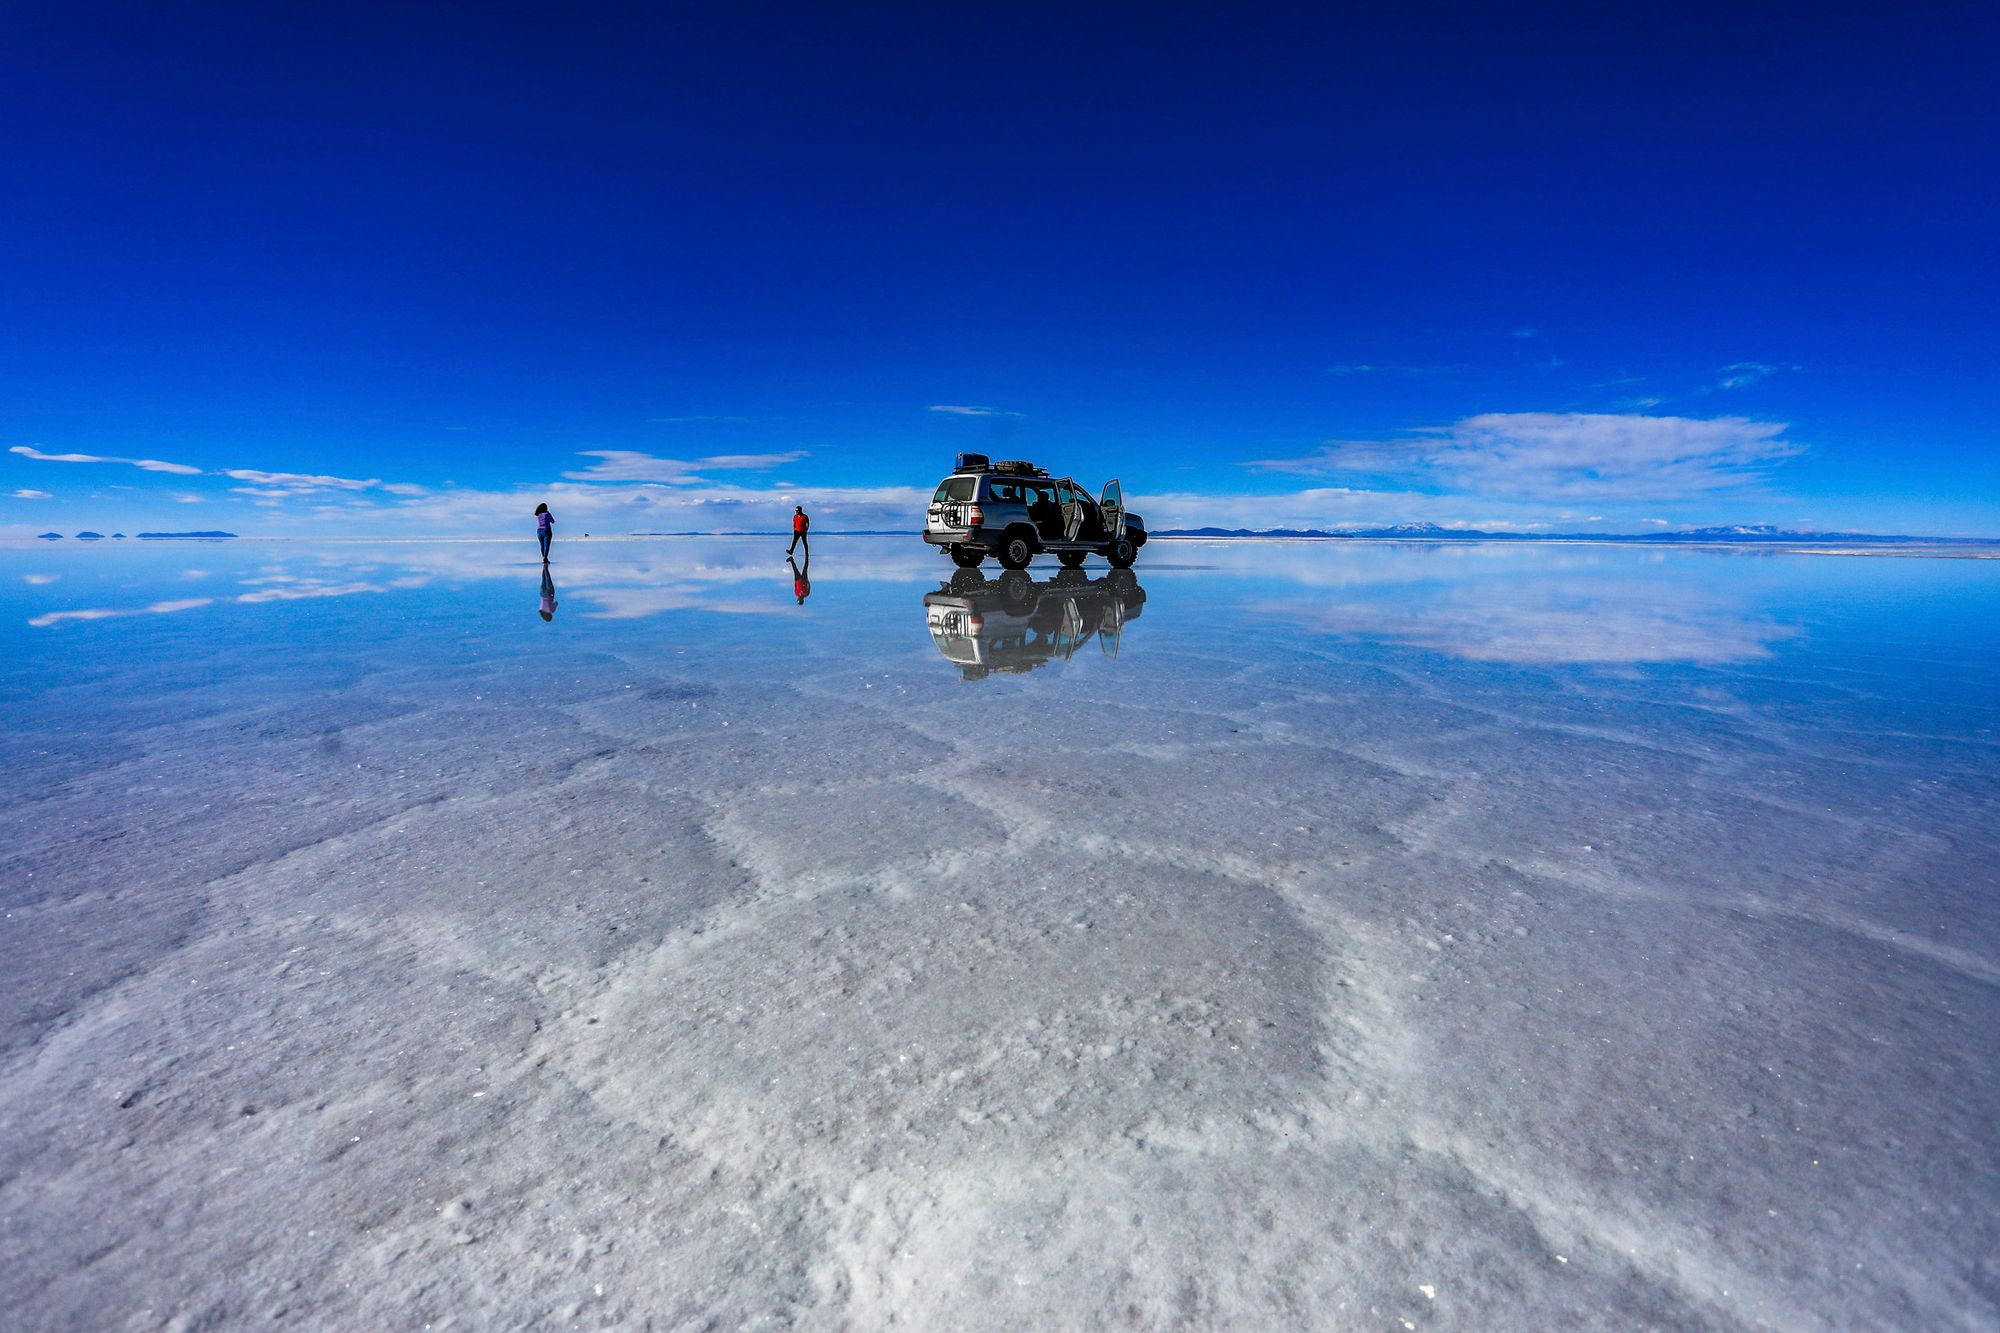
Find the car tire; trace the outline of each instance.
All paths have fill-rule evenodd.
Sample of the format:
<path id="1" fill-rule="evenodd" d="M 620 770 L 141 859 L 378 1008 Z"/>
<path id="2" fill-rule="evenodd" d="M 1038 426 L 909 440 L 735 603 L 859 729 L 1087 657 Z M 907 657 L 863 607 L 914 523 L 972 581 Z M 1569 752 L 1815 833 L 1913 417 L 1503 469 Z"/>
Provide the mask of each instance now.
<path id="1" fill-rule="evenodd" d="M 1069 569 L 1075 569 L 1082 566 L 1087 556 L 1087 552 L 1077 551 L 1064 551 L 1058 553 L 1057 558 L 1063 567 Z"/>
<path id="2" fill-rule="evenodd" d="M 1106 557 L 1115 570 L 1129 569 L 1136 559 L 1136 548 L 1130 539 L 1121 537 L 1112 542 L 1105 552 Z"/>
<path id="3" fill-rule="evenodd" d="M 1009 571 L 1001 576 L 998 586 L 1003 608 L 1010 616 L 1025 616 L 1033 611 L 1037 599 L 1036 586 L 1030 577 L 1019 571 Z"/>
<path id="4" fill-rule="evenodd" d="M 960 569 L 977 569 L 984 557 L 984 552 L 975 548 L 968 548 L 961 547 L 951 549 L 950 554 L 952 560 Z"/>
<path id="5" fill-rule="evenodd" d="M 1005 536 L 999 550 L 999 560 L 1004 569 L 1014 571 L 1025 570 L 1033 559 L 1034 549 L 1032 540 L 1022 531 L 1012 531 Z"/>

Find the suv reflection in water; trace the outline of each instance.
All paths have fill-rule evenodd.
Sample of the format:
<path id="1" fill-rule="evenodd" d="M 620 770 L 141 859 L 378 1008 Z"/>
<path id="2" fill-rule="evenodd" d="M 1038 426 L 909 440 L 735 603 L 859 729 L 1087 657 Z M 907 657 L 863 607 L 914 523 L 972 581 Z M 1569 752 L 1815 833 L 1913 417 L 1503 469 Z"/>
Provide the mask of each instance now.
<path id="1" fill-rule="evenodd" d="M 923 599 L 927 625 L 940 652 L 960 668 L 964 680 L 981 679 L 993 672 L 1026 673 L 1059 658 L 1067 660 L 1094 636 L 1105 655 L 1116 658 L 1124 626 L 1139 615 L 1147 596 L 1130 570 L 1112 570 L 1102 578 L 1091 578 L 1082 570 L 1065 570 L 1042 582 L 1015 570 L 990 581 L 975 569 L 965 569 Z"/>

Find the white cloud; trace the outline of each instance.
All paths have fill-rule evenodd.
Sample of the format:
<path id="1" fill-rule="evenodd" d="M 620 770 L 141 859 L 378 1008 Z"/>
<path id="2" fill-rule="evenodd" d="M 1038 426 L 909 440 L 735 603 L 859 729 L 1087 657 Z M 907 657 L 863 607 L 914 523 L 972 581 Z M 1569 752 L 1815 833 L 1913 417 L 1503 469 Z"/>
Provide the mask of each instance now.
<path id="1" fill-rule="evenodd" d="M 35 460 L 77 463 L 99 463 L 115 461 L 122 461 L 99 456 L 78 453 L 58 454 L 49 454 L 29 446 L 11 446 L 10 452 Z"/>
<path id="2" fill-rule="evenodd" d="M 582 456 L 601 460 L 583 469 L 562 474 L 567 480 L 597 482 L 639 482 L 678 486 L 693 484 L 702 480 L 702 474 L 715 471 L 754 471 L 780 467 L 807 457 L 806 452 L 798 450 L 763 454 L 722 455 L 693 459 L 661 458 L 641 451 L 619 450 L 582 450 Z"/>
<path id="3" fill-rule="evenodd" d="M 35 460 L 74 463 L 114 463 L 130 465 L 149 471 L 185 475 L 199 475 L 203 470 L 194 466 L 153 459 L 138 459 L 77 453 L 51 454 L 29 446 L 11 446 L 10 452 Z"/>
<path id="4" fill-rule="evenodd" d="M 59 575 L 37 573 L 22 576 L 24 582 L 34 586 L 40 586 L 50 584 L 59 580 Z"/>
<path id="5" fill-rule="evenodd" d="M 1743 362 L 1724 367 L 1720 373 L 1722 377 L 1715 387 L 1719 389 L 1735 389 L 1755 384 L 1777 373 L 1778 367 L 1761 363 Z"/>
<path id="6" fill-rule="evenodd" d="M 1309 475 L 1351 472 L 1403 477 L 1469 494 L 1565 501 L 1670 499 L 1742 488 L 1761 482 L 1769 466 L 1801 452 L 1804 447 L 1780 438 L 1787 425 L 1732 416 L 1712 419 L 1581 413 L 1494 413 L 1470 417 L 1446 427 L 1426 428 L 1398 441 L 1334 441 L 1305 457 L 1257 461 L 1249 467 Z"/>
<path id="7" fill-rule="evenodd" d="M 329 475 L 266 471 L 254 469 L 227 469 L 222 474 L 234 479 L 277 489 L 279 494 L 312 494 L 329 490 L 342 490 L 353 491 L 370 489 L 381 485 L 380 479 L 355 479 Z"/>
<path id="8" fill-rule="evenodd" d="M 1511 330 L 1511 337 L 1521 340 L 1532 339 L 1537 335 L 1537 330 L 1532 327 L 1522 327 Z"/>
<path id="9" fill-rule="evenodd" d="M 33 489 L 23 488 L 12 492 L 12 498 L 34 500 L 49 499 L 53 498 L 52 493 Z"/>
<path id="10" fill-rule="evenodd" d="M 1367 363 L 1351 363 L 1332 366 L 1327 368 L 1325 373 L 1337 376 L 1361 375 L 1374 373 L 1378 370 L 1377 366 Z"/>
<path id="11" fill-rule="evenodd" d="M 927 408 L 929 412 L 966 416 L 1017 416 L 1021 413 L 985 406 L 945 404 L 934 404 Z"/>

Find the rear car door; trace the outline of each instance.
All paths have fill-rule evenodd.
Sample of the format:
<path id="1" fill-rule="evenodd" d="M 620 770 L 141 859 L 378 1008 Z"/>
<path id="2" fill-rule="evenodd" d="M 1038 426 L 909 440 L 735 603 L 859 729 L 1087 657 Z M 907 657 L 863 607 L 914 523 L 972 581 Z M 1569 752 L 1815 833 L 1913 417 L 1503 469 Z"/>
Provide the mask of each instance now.
<path id="1" fill-rule="evenodd" d="M 1063 507 L 1058 499 L 1056 486 L 1052 481 L 1035 480 L 1022 483 L 1028 502 L 1029 515 L 1043 541 L 1060 541 L 1064 539 L 1064 518 Z"/>
<path id="2" fill-rule="evenodd" d="M 1084 514 L 1084 504 L 1081 496 L 1071 480 L 1065 478 L 1058 486 L 1061 510 L 1062 540 L 1075 541 L 1082 526 Z"/>

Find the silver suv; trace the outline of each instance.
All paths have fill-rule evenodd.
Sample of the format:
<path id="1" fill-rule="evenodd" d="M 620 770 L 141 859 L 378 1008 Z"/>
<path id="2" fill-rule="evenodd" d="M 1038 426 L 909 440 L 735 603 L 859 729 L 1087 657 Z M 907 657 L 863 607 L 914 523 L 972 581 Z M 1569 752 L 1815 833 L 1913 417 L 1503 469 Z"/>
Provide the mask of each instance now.
<path id="1" fill-rule="evenodd" d="M 954 473 L 939 484 L 929 508 L 923 540 L 946 551 L 960 568 L 975 568 L 990 554 L 1007 570 L 1024 570 L 1038 552 L 1052 552 L 1066 568 L 1079 568 L 1090 553 L 1101 554 L 1117 569 L 1129 568 L 1148 538 L 1142 518 L 1126 510 L 1118 480 L 1109 481 L 1095 500 L 1069 478 L 1054 478 L 1045 470 L 1017 460 L 991 463 L 983 454 L 959 454 Z"/>

